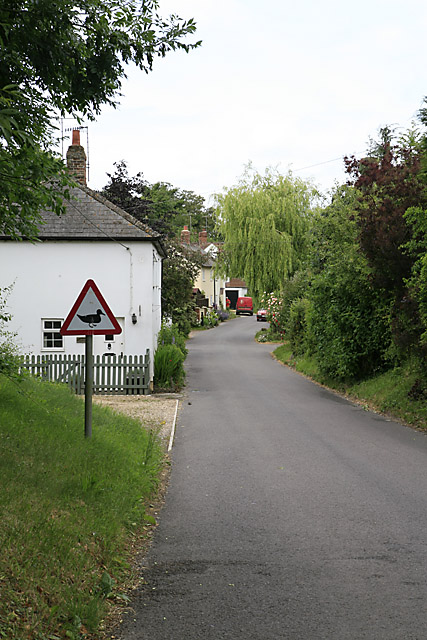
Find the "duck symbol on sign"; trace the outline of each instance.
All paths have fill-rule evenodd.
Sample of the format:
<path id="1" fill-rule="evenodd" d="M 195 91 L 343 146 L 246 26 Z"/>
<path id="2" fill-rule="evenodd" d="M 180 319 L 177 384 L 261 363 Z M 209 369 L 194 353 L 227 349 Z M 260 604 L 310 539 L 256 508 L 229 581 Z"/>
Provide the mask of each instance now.
<path id="1" fill-rule="evenodd" d="M 105 315 L 105 314 L 101 309 L 97 309 L 97 310 L 96 314 L 81 315 L 77 314 L 78 318 L 83 322 L 88 324 L 91 329 L 101 322 L 101 315 Z"/>

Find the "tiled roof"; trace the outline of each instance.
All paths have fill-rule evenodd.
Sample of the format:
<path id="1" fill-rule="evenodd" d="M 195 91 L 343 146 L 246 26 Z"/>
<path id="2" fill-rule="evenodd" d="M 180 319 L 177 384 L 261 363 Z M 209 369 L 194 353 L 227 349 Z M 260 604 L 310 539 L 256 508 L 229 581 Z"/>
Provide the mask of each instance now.
<path id="1" fill-rule="evenodd" d="M 216 262 L 214 257 L 210 253 L 206 253 L 203 247 L 198 244 L 194 243 L 190 243 L 182 242 L 181 245 L 184 249 L 191 251 L 202 256 L 203 260 L 203 267 L 211 267 L 215 266 Z"/>
<path id="2" fill-rule="evenodd" d="M 224 284 L 228 288 L 234 287 L 238 288 L 242 288 L 247 286 L 244 280 L 242 280 L 237 278 L 233 278 Z"/>
<path id="3" fill-rule="evenodd" d="M 42 222 L 39 228 L 38 238 L 43 239 L 90 240 L 116 239 L 133 240 L 160 240 L 160 235 L 139 221 L 129 214 L 87 187 L 82 185 L 71 189 L 71 200 L 65 200 L 65 215 L 58 216 L 50 211 L 41 212 Z"/>
<path id="4" fill-rule="evenodd" d="M 70 189 L 71 196 L 70 200 L 64 199 L 65 213 L 59 216 L 49 210 L 40 212 L 41 222 L 39 228 L 38 238 L 45 241 L 52 240 L 83 241 L 104 240 L 128 241 L 132 240 L 151 241 L 161 256 L 165 258 L 166 252 L 162 240 L 162 236 L 96 192 L 83 185 L 79 185 Z M 9 240 L 9 236 L 0 233 L 0 239 Z"/>

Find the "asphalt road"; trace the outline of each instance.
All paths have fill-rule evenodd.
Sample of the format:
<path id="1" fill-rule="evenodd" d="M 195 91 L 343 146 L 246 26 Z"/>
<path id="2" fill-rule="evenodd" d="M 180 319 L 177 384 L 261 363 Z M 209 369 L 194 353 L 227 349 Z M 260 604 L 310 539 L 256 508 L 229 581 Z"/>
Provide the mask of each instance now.
<path id="1" fill-rule="evenodd" d="M 210 331 L 198 333 L 189 343 L 186 398 L 178 417 L 170 486 L 145 571 L 146 584 L 137 595 L 119 636 L 123 640 L 193 640 L 197 639 L 286 640 L 423 640 L 427 639 L 427 436 L 375 415 L 314 384 L 271 359 L 272 346 L 255 344 L 253 337 L 260 326 L 254 318 L 242 317 Z"/>

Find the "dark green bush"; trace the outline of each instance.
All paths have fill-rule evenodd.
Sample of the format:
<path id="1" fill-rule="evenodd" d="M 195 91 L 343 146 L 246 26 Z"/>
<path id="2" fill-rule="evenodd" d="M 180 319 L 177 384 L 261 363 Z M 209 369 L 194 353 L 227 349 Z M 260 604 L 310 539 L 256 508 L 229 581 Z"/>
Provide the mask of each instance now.
<path id="1" fill-rule="evenodd" d="M 291 306 L 295 300 L 306 297 L 306 292 L 309 286 L 309 275 L 307 271 L 302 270 L 297 272 L 289 279 L 285 282 L 281 294 L 281 298 L 282 302 L 281 313 L 283 316 L 282 323 L 286 327 Z"/>
<path id="2" fill-rule="evenodd" d="M 331 272 L 322 274 L 313 280 L 310 295 L 311 304 L 308 311 L 307 340 L 315 355 L 322 373 L 339 380 L 367 377 L 383 369 L 387 362 L 387 355 L 391 342 L 388 304 L 370 285 L 364 275 L 351 267 L 346 270 L 343 265 L 340 274 Z"/>
<path id="3" fill-rule="evenodd" d="M 174 310 L 173 319 L 174 326 L 177 326 L 179 331 L 183 336 L 188 337 L 192 326 L 196 325 L 196 315 L 194 310 L 194 306 L 191 302 L 179 308 Z"/>
<path id="4" fill-rule="evenodd" d="M 292 348 L 294 355 L 299 355 L 304 353 L 307 349 L 307 314 L 310 304 L 309 300 L 305 298 L 296 298 L 290 305 L 288 320 L 286 328 L 286 335 Z"/>
<path id="5" fill-rule="evenodd" d="M 308 263 L 310 270 L 310 285 L 303 296 L 311 300 L 307 315 L 307 328 L 306 343 L 307 351 L 316 359 L 321 374 L 337 380 L 356 379 L 370 376 L 387 366 L 391 342 L 390 311 L 391 298 L 386 291 L 375 288 L 372 283 L 372 274 L 366 259 L 360 249 L 358 220 L 356 212 L 357 192 L 349 187 L 340 187 L 335 190 L 331 203 L 327 208 L 319 210 L 314 218 L 311 233 L 312 246 Z"/>

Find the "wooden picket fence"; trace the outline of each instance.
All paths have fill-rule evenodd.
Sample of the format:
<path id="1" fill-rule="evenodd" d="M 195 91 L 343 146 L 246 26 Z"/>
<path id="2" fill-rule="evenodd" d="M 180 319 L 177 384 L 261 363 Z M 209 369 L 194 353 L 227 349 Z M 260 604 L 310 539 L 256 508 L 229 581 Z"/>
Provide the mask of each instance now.
<path id="1" fill-rule="evenodd" d="M 115 354 L 110 354 L 94 357 L 94 376 L 93 393 L 101 395 L 123 395 L 127 394 L 138 395 L 144 395 L 149 393 L 150 374 L 149 376 L 150 354 L 148 348 L 145 355 L 139 355 L 119 356 Z M 45 380 L 66 383 L 76 394 L 84 394 L 85 366 L 85 355 L 48 354 L 50 355 L 31 355 L 23 356 L 21 367 L 29 371 L 33 375 L 40 377 Z"/>

